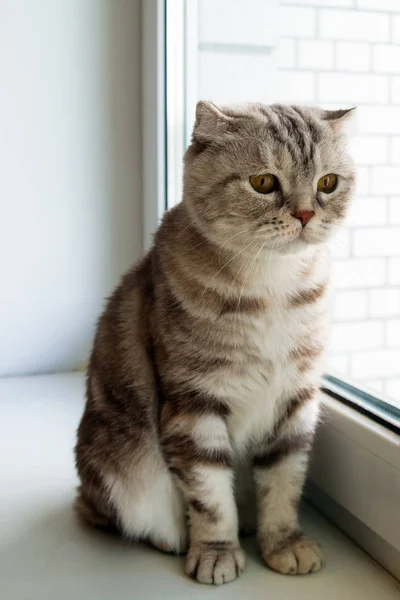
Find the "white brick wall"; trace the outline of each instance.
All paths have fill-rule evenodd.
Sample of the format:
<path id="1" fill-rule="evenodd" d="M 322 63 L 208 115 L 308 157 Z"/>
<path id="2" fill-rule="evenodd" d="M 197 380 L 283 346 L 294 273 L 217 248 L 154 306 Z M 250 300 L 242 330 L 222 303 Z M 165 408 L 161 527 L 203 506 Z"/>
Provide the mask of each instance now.
<path id="1" fill-rule="evenodd" d="M 370 45 L 366 43 L 344 42 L 337 42 L 336 49 L 336 66 L 339 71 L 347 71 L 362 72 L 370 70 L 371 62 L 371 50 Z"/>
<path id="2" fill-rule="evenodd" d="M 335 261 L 333 265 L 333 281 L 335 289 L 339 290 L 343 289 L 366 288 L 381 286 L 386 282 L 386 263 L 385 259 L 380 259 L 372 258 L 370 259 L 350 259 L 343 261 Z"/>
<path id="3" fill-rule="evenodd" d="M 314 98 L 314 92 L 316 75 L 312 72 L 303 72 L 286 70 L 278 72 L 277 88 L 274 92 L 274 101 L 284 103 L 312 103 Z"/>
<path id="4" fill-rule="evenodd" d="M 298 8 L 294 6 L 287 6 L 282 5 L 280 9 L 279 22 L 279 32 L 282 37 L 290 37 L 288 36 L 307 38 L 313 38 L 316 34 L 316 11 L 310 8 Z"/>
<path id="5" fill-rule="evenodd" d="M 256 23 L 267 24 L 273 15 L 278 13 L 278 0 L 252 0 L 246 3 L 245 11 L 242 0 L 201 0 L 199 15 L 199 43 L 204 44 L 210 44 L 256 46 L 267 46 L 278 43 L 278 27 L 254 26 Z"/>
<path id="6" fill-rule="evenodd" d="M 376 10 L 400 12 L 400 4 L 398 0 L 356 0 L 356 7 L 363 9 L 372 9 Z M 332 3 L 328 0 L 330 5 Z"/>
<path id="7" fill-rule="evenodd" d="M 395 194 L 399 192 L 399 188 L 400 172 L 398 167 L 389 166 L 391 167 L 378 167 L 372 169 L 371 188 L 372 193 L 379 194 Z"/>
<path id="8" fill-rule="evenodd" d="M 382 346 L 384 341 L 384 323 L 380 321 L 369 321 L 359 323 L 336 323 L 333 328 L 331 342 L 331 352 L 341 352 L 371 349 L 377 348 Z"/>
<path id="9" fill-rule="evenodd" d="M 389 41 L 390 34 L 389 21 L 389 16 L 384 14 L 354 10 L 335 10 L 328 9 L 321 10 L 319 15 L 320 35 L 321 39 L 354 40 L 366 41 L 370 42 Z"/>
<path id="10" fill-rule="evenodd" d="M 299 67 L 309 69 L 323 69 L 330 70 L 333 68 L 334 60 L 334 47 L 332 43 L 327 41 L 313 40 L 302 40 L 299 42 L 298 61 Z"/>
<path id="11" fill-rule="evenodd" d="M 383 257 L 388 256 L 400 256 L 400 227 L 383 227 L 381 228 L 368 228 L 355 230 L 353 234 L 354 238 L 354 255 L 358 257 L 374 257 L 379 256 Z"/>
<path id="12" fill-rule="evenodd" d="M 281 39 L 275 51 L 275 57 L 278 69 L 291 68 L 293 69 L 296 65 L 296 45 L 295 40 L 291 39 Z"/>
<path id="13" fill-rule="evenodd" d="M 400 47 L 392 45 L 377 45 L 373 47 L 373 71 L 380 73 L 399 73 L 400 55 Z"/>
<path id="14" fill-rule="evenodd" d="M 387 103 L 389 96 L 389 82 L 387 77 L 378 75 L 364 74 L 360 75 L 351 73 L 321 73 L 319 77 L 318 88 L 320 102 L 334 102 L 354 104 L 371 103 L 382 104 Z"/>
<path id="15" fill-rule="evenodd" d="M 264 0 L 199 0 L 201 18 L 199 96 L 224 102 L 249 99 L 266 102 L 308 103 L 336 109 L 358 104 L 357 135 L 351 142 L 351 149 L 358 171 L 357 190 L 343 229 L 330 245 L 333 261 L 333 283 L 335 291 L 333 302 L 334 323 L 330 357 L 330 368 L 381 392 L 398 398 L 400 407 L 400 0 L 280 0 L 279 20 L 274 14 L 275 6 Z M 259 7 L 260 18 L 248 17 L 250 5 Z M 202 13 L 202 4 L 207 5 L 207 12 Z M 274 37 L 280 41 L 271 48 Z"/>
<path id="16" fill-rule="evenodd" d="M 350 146 L 352 155 L 356 163 L 360 165 L 376 165 L 387 164 L 389 159 L 389 140 L 387 136 L 377 136 L 379 135 L 371 136 L 365 135 L 363 136 L 355 136 L 350 139 Z"/>
<path id="17" fill-rule="evenodd" d="M 388 281 L 389 285 L 400 285 L 400 258 L 389 258 L 388 263 Z"/>
<path id="18" fill-rule="evenodd" d="M 350 365 L 350 358 L 348 354 L 333 354 L 330 356 L 329 365 L 331 370 L 339 374 L 348 374 Z"/>
<path id="19" fill-rule="evenodd" d="M 271 57 L 267 54 L 238 53 L 234 55 L 230 52 L 209 50 L 200 52 L 199 63 L 199 78 L 198 85 L 200 97 L 206 100 L 213 100 L 218 103 L 223 103 L 246 101 L 249 97 L 249 89 L 252 89 L 252 98 L 263 98 L 267 103 L 276 101 L 273 91 L 277 85 L 274 63 Z"/>
<path id="20" fill-rule="evenodd" d="M 391 163 L 396 164 L 400 164 L 400 136 L 396 137 L 395 135 L 391 140 Z"/>
<path id="21" fill-rule="evenodd" d="M 369 193 L 370 183 L 370 173 L 369 169 L 365 168 L 359 167 L 357 171 L 356 192 L 356 196 L 360 196 L 365 195 Z"/>
<path id="22" fill-rule="evenodd" d="M 353 0 L 282 0 L 282 4 L 300 5 L 307 6 L 305 5 L 314 6 L 326 6 L 328 3 L 330 6 L 345 7 L 353 7 Z"/>
<path id="23" fill-rule="evenodd" d="M 371 317 L 382 317 L 395 316 L 400 314 L 400 290 L 389 288 L 384 288 L 377 290 L 370 290 L 369 295 L 370 306 L 369 313 Z"/>
<path id="24" fill-rule="evenodd" d="M 364 320 L 368 317 L 368 293 L 365 289 L 360 291 L 337 291 L 334 295 L 334 300 L 333 317 L 335 321 Z"/>
<path id="25" fill-rule="evenodd" d="M 387 346 L 392 347 L 400 348 L 400 319 L 392 319 L 388 320 L 386 325 L 387 329 L 386 336 L 387 334 Z"/>
<path id="26" fill-rule="evenodd" d="M 395 405 L 400 408 L 400 401 L 398 400 L 400 397 L 400 378 L 391 378 L 393 379 L 388 379 L 386 382 L 385 388 L 385 392 L 389 397 L 394 399 L 394 400 L 398 399 L 395 401 Z"/>
<path id="27" fill-rule="evenodd" d="M 393 22 L 393 26 L 392 24 L 393 30 L 393 34 L 392 41 L 396 43 L 400 43 L 400 17 L 394 17 Z"/>
<path id="28" fill-rule="evenodd" d="M 387 201 L 386 197 L 378 196 L 371 197 L 357 196 L 352 202 L 347 216 L 346 223 L 349 226 L 361 228 L 366 226 L 385 225 L 387 221 Z"/>
<path id="29" fill-rule="evenodd" d="M 391 92 L 391 96 L 392 102 L 396 104 L 400 104 L 400 77 L 395 75 L 392 79 Z"/>
<path id="30" fill-rule="evenodd" d="M 400 134 L 400 106 L 396 106 L 386 105 L 384 108 L 376 106 L 363 106 L 358 110 L 357 127 L 359 133 L 397 134 Z"/>
<path id="31" fill-rule="evenodd" d="M 350 370 L 351 376 L 357 379 L 386 378 L 390 378 L 397 377 L 399 372 L 400 356 L 400 349 L 380 349 L 380 350 L 364 352 L 354 352 L 351 357 L 351 363 Z"/>
<path id="32" fill-rule="evenodd" d="M 392 225 L 400 225 L 400 197 L 393 197 L 390 199 L 389 216 L 389 223 Z"/>

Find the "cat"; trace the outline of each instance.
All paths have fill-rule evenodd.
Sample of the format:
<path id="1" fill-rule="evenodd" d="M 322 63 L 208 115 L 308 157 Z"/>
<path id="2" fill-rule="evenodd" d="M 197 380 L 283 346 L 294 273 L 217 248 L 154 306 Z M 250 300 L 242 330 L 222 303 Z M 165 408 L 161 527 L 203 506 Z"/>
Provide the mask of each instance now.
<path id="1" fill-rule="evenodd" d="M 257 503 L 257 536 L 263 559 L 272 570 L 288 574 L 303 574 L 319 570 L 323 562 L 319 545 L 301 532 L 297 509 L 306 475 L 308 457 L 318 419 L 318 395 L 329 328 L 329 262 L 326 241 L 343 221 L 355 184 L 354 166 L 346 146 L 346 127 L 354 109 L 330 111 L 315 107 L 246 104 L 237 108 L 199 101 L 191 144 L 185 154 L 183 201 L 165 213 L 149 253 L 123 277 L 100 318 L 87 373 L 87 401 L 78 431 L 76 463 L 81 482 L 75 506 L 81 518 L 92 525 L 116 529 L 129 539 L 146 540 L 163 551 L 187 554 L 185 572 L 199 582 L 219 584 L 233 580 L 244 570 L 245 556 L 240 546 L 238 508 L 250 508 L 250 500 L 239 498 L 238 473 L 253 481 L 253 489 L 241 486 Z"/>

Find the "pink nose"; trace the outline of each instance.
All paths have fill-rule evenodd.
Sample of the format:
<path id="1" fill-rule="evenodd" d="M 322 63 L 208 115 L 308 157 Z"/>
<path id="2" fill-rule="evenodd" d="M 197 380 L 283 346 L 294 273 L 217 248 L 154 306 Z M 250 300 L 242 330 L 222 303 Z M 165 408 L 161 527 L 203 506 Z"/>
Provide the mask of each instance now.
<path id="1" fill-rule="evenodd" d="M 293 216 L 301 221 L 303 227 L 305 227 L 310 220 L 315 214 L 315 211 L 301 210 L 296 212 L 292 213 L 292 217 Z"/>

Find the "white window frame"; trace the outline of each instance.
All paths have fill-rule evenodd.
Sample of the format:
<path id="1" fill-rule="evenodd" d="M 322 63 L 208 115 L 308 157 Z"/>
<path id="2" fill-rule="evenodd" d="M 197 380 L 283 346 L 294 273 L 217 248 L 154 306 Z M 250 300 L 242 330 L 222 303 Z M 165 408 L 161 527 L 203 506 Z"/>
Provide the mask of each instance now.
<path id="1" fill-rule="evenodd" d="M 144 250 L 148 249 L 151 244 L 152 237 L 165 210 L 166 204 L 166 107 L 165 86 L 166 82 L 165 61 L 165 0 L 142 0 L 142 97 L 142 214 L 143 242 Z"/>
<path id="2" fill-rule="evenodd" d="M 307 499 L 353 539 L 400 581 L 400 435 L 321 391 L 322 417 L 313 451 L 306 493 Z M 165 86 L 165 0 L 142 0 L 143 62 L 143 225 L 146 250 L 166 206 L 166 131 L 165 116 L 167 112 Z M 192 94 L 186 101 L 192 111 L 195 99 Z M 193 21 L 196 9 L 193 5 L 189 18 Z"/>

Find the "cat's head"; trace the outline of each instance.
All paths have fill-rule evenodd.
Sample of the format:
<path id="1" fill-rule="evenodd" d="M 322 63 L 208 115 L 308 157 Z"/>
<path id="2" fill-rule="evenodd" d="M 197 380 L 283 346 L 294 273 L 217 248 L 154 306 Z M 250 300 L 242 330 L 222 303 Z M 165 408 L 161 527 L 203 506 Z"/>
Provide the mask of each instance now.
<path id="1" fill-rule="evenodd" d="M 330 111 L 315 107 L 272 105 L 249 103 L 239 107 L 219 107 L 209 102 L 198 102 L 192 141 L 185 155 L 184 200 L 196 225 L 213 240 L 236 250 L 251 241 L 281 253 L 290 253 L 300 251 L 310 245 L 324 243 L 343 221 L 355 185 L 355 169 L 346 147 L 346 124 L 353 115 L 353 110 Z"/>

